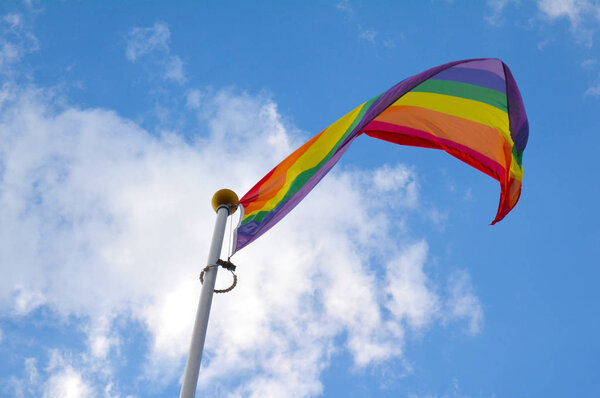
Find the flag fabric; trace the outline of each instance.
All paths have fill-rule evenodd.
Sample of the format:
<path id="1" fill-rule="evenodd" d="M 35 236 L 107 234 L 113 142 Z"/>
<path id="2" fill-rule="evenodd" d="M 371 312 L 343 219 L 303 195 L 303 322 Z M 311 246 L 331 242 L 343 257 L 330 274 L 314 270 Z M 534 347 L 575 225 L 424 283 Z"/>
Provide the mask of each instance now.
<path id="1" fill-rule="evenodd" d="M 521 95 L 509 68 L 499 59 L 472 59 L 453 62 L 432 68 L 402 81 L 384 93 L 357 107 L 297 149 L 260 180 L 240 201 L 242 213 L 233 244 L 233 252 L 241 249 L 263 234 L 293 209 L 331 169 L 356 137 L 363 134 L 397 144 L 440 149 L 498 180 L 501 188 L 500 203 L 492 225 L 501 220 L 516 204 L 520 196 L 523 175 L 522 155 L 528 140 L 529 127 Z"/>

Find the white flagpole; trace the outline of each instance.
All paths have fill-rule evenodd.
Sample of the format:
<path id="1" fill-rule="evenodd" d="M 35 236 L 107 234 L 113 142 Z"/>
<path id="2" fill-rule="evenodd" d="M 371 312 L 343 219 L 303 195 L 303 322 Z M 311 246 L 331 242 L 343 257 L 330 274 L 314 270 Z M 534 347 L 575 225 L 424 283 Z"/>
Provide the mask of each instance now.
<path id="1" fill-rule="evenodd" d="M 231 214 L 236 210 L 238 202 L 238 196 L 232 191 L 227 189 L 223 189 L 216 192 L 212 200 L 212 204 L 217 213 L 217 219 L 215 225 L 211 244 L 207 262 L 209 269 L 205 273 L 193 330 L 189 353 L 184 373 L 180 394 L 180 398 L 194 398 L 196 390 L 201 361 L 214 289 L 217 273 L 217 261 L 219 258 L 223 241 L 227 218 Z"/>

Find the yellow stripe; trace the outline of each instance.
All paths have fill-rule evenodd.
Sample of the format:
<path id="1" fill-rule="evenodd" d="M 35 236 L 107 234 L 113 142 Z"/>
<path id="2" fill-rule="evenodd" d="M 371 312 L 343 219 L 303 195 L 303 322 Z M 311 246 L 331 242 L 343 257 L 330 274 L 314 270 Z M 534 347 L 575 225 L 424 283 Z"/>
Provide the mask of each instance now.
<path id="1" fill-rule="evenodd" d="M 522 166 L 519 165 L 514 158 L 511 160 L 510 171 L 510 175 L 517 179 L 522 181 L 523 177 L 523 171 Z"/>
<path id="2" fill-rule="evenodd" d="M 319 164 L 334 147 L 337 142 L 340 141 L 344 134 L 356 118 L 365 104 L 363 104 L 358 107 L 341 118 L 328 127 L 317 141 L 290 167 L 286 173 L 286 181 L 275 196 L 265 203 L 263 207 L 245 215 L 245 218 L 261 211 L 270 211 L 280 202 L 288 191 L 291 184 L 301 173 L 314 167 Z"/>
<path id="3" fill-rule="evenodd" d="M 507 113 L 491 105 L 477 101 L 446 95 L 433 93 L 409 92 L 396 101 L 392 106 L 397 105 L 417 106 L 459 117 L 496 128 L 509 143 L 513 146 L 514 144 L 509 132 L 509 119 Z"/>

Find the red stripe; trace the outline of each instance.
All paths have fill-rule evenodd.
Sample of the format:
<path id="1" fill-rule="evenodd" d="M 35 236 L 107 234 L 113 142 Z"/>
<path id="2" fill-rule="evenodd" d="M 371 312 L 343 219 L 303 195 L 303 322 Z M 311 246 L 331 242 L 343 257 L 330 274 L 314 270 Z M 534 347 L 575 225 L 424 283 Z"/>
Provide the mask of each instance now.
<path id="1" fill-rule="evenodd" d="M 443 149 L 448 153 L 466 163 L 492 177 L 500 182 L 501 192 L 498 209 L 492 225 L 503 219 L 517 203 L 521 193 L 521 181 L 507 177 L 511 174 L 503 165 L 466 146 L 448 139 L 438 137 L 430 133 L 408 127 L 377 121 L 372 121 L 361 132 L 375 138 L 398 144 L 437 149 Z M 504 150 L 508 167 L 510 167 L 511 153 L 506 142 Z"/>
<path id="2" fill-rule="evenodd" d="M 466 146 L 448 139 L 441 138 L 427 132 L 407 127 L 383 122 L 373 121 L 364 128 L 362 132 L 372 137 L 398 144 L 437 149 L 443 149 L 447 152 L 468 164 L 487 174 L 501 182 L 504 180 L 506 173 L 504 166 L 474 150 Z"/>

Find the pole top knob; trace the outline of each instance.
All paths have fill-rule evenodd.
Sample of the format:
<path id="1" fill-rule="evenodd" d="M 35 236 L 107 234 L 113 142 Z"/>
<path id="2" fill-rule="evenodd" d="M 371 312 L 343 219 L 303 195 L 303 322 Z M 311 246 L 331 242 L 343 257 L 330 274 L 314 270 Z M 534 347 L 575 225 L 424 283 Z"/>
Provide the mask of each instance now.
<path id="1" fill-rule="evenodd" d="M 220 206 L 226 205 L 229 206 L 229 215 L 233 214 L 236 210 L 238 206 L 239 202 L 239 198 L 235 192 L 229 189 L 221 189 L 213 195 L 212 202 L 212 206 L 215 211 L 216 212 Z"/>

